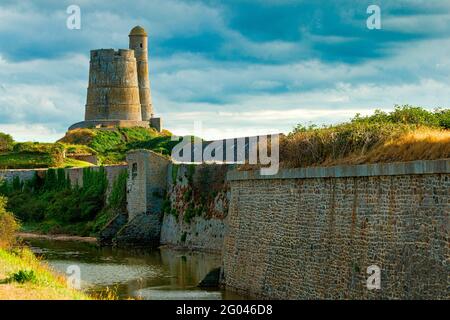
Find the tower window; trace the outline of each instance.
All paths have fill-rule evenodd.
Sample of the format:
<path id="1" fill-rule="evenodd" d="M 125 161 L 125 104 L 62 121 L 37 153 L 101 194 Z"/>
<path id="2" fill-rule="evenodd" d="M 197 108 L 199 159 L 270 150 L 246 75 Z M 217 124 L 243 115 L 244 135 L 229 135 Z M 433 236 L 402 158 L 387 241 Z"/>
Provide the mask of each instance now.
<path id="1" fill-rule="evenodd" d="M 143 46 L 142 42 L 141 44 L 140 42 L 140 48 L 144 47 Z"/>

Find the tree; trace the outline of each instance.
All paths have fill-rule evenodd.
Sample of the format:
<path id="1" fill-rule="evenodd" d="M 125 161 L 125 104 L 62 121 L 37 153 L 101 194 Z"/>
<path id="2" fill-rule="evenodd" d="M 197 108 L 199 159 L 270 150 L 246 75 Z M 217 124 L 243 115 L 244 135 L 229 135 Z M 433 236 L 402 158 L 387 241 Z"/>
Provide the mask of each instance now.
<path id="1" fill-rule="evenodd" d="M 3 133 L 0 132 L 0 152 L 11 151 L 14 143 L 14 141 L 11 135 Z"/>
<path id="2" fill-rule="evenodd" d="M 15 240 L 15 234 L 19 227 L 19 226 L 12 213 L 6 211 L 6 198 L 0 196 L 0 248 L 9 248 L 14 244 Z"/>

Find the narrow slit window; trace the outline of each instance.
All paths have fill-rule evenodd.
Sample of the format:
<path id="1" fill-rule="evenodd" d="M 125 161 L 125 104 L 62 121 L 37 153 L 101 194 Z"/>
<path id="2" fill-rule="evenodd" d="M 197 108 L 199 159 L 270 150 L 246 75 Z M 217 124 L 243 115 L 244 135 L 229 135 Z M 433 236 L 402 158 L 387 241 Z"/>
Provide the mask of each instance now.
<path id="1" fill-rule="evenodd" d="M 137 176 L 138 174 L 138 170 L 137 163 L 133 163 L 132 166 L 132 177 L 133 181 Z"/>

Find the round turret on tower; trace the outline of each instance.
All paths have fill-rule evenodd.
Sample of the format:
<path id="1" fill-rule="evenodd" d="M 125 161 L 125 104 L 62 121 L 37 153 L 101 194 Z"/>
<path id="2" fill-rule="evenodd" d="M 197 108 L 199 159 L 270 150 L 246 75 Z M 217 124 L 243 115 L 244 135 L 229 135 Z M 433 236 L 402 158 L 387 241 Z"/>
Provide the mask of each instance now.
<path id="1" fill-rule="evenodd" d="M 140 26 L 136 26 L 130 31 L 129 38 L 129 49 L 134 49 L 137 66 L 139 89 L 140 100 L 142 116 L 142 120 L 145 121 L 151 120 L 149 119 L 153 117 L 153 111 L 149 78 L 148 59 L 148 46 L 147 33 L 144 28 Z"/>

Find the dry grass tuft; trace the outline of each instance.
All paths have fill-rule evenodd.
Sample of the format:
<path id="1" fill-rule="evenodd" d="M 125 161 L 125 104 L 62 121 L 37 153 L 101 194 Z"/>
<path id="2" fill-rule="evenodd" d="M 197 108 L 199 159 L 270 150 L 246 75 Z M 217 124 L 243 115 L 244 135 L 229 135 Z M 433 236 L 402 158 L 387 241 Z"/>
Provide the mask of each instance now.
<path id="1" fill-rule="evenodd" d="M 68 131 L 64 137 L 59 140 L 58 141 L 58 142 L 75 145 L 86 145 L 90 144 L 95 136 L 95 132 L 93 130 L 89 129 L 76 129 L 74 130 Z"/>
<path id="2" fill-rule="evenodd" d="M 443 159 L 450 158 L 450 131 L 443 129 L 402 125 L 368 125 L 350 124 L 340 126 L 307 130 L 282 137 L 280 144 L 280 162 L 282 167 L 293 167 L 326 166 L 348 164 L 357 164 L 406 161 Z"/>
<path id="3" fill-rule="evenodd" d="M 422 128 L 415 131 L 407 133 L 395 139 L 391 139 L 385 143 L 378 146 L 369 152 L 363 161 L 372 163 L 377 162 L 409 161 L 418 160 L 424 160 L 445 159 L 450 158 L 450 131 L 448 130 L 431 129 L 427 128 Z"/>

